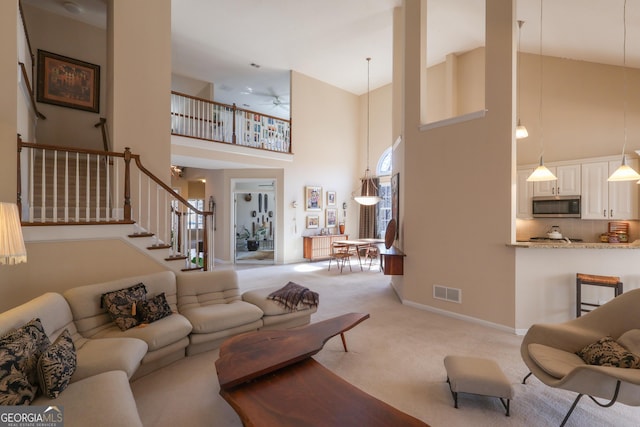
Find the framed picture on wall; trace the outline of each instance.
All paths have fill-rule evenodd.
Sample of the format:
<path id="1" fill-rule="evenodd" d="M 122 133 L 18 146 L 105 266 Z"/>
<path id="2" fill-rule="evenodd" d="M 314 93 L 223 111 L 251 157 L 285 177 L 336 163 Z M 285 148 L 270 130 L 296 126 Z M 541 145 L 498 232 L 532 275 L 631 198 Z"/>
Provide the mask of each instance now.
<path id="1" fill-rule="evenodd" d="M 324 225 L 328 228 L 337 226 L 337 209 L 333 208 L 327 208 L 325 212 L 326 220 Z"/>
<path id="2" fill-rule="evenodd" d="M 38 60 L 37 101 L 60 106 L 99 113 L 100 75 L 100 67 L 97 65 L 38 49 Z"/>
<path id="3" fill-rule="evenodd" d="M 334 191 L 327 191 L 326 194 L 326 203 L 327 207 L 332 207 L 336 206 L 336 192 Z"/>
<path id="4" fill-rule="evenodd" d="M 322 187 L 318 186 L 305 186 L 305 209 L 308 211 L 322 211 Z"/>
<path id="5" fill-rule="evenodd" d="M 308 215 L 306 218 L 306 228 L 309 229 L 319 228 L 319 215 Z"/>

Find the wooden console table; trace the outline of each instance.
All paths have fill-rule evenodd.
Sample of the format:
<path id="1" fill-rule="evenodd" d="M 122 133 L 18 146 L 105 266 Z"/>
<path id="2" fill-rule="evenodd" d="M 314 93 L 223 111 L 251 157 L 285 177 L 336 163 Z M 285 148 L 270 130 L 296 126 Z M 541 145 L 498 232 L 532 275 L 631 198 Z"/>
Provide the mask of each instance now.
<path id="1" fill-rule="evenodd" d="M 220 349 L 220 358 L 215 362 L 221 389 L 220 394 L 237 412 L 245 426 L 380 426 L 429 426 L 423 422 L 365 393 L 328 370 L 310 356 L 320 351 L 327 340 L 341 333 L 346 352 L 345 332 L 368 318 L 369 314 L 351 313 L 299 328 L 280 331 L 267 330 L 239 335 L 224 342 Z"/>
<path id="2" fill-rule="evenodd" d="M 346 240 L 350 237 L 347 234 L 325 235 L 303 236 L 303 257 L 312 261 L 319 259 L 326 259 L 331 257 L 331 249 L 332 243 L 338 240 Z"/>
<path id="3" fill-rule="evenodd" d="M 402 251 L 398 249 L 394 246 L 388 249 L 381 245 L 380 246 L 380 259 L 382 270 L 385 275 L 403 275 L 403 259 L 405 255 Z"/>

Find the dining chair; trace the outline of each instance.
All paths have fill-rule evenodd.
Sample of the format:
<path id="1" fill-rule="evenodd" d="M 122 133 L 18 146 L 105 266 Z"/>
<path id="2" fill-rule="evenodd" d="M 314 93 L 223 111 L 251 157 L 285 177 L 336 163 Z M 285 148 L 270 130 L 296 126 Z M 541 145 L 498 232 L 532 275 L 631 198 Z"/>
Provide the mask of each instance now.
<path id="1" fill-rule="evenodd" d="M 330 260 L 329 261 L 328 271 L 330 271 L 331 265 L 331 261 L 334 260 L 336 261 L 336 265 L 340 268 L 340 273 L 342 273 L 345 264 L 347 261 L 351 272 L 352 270 L 350 259 L 354 254 L 350 249 L 348 245 L 333 242 L 331 246 Z"/>

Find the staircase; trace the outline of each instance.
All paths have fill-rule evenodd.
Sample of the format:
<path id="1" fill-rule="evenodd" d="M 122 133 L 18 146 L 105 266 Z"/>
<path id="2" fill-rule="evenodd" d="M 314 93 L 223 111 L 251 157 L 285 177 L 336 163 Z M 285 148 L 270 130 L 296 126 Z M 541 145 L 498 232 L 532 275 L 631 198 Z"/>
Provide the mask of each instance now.
<path id="1" fill-rule="evenodd" d="M 18 137 L 18 194 L 23 226 L 48 226 L 73 225 L 110 227 L 134 246 L 176 271 L 209 270 L 213 265 L 213 242 L 213 213 L 198 210 L 147 170 L 142 164 L 139 156 L 131 153 L 127 148 L 124 153 L 78 149 L 67 147 L 46 146 L 23 142 Z M 110 232 L 100 233 L 112 236 Z"/>

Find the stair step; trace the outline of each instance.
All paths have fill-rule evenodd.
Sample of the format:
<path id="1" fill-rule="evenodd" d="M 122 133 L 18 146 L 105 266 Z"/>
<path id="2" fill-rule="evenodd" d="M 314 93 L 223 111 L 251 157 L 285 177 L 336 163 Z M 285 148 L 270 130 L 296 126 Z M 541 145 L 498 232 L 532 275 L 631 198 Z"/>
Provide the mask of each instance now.
<path id="1" fill-rule="evenodd" d="M 153 245 L 146 248 L 149 250 L 166 249 L 168 249 L 172 247 L 169 245 L 163 244 L 159 244 L 157 245 Z"/>
<path id="2" fill-rule="evenodd" d="M 165 258 L 165 261 L 170 261 L 183 260 L 187 259 L 187 256 L 181 255 L 176 255 L 178 256 L 173 256 Z"/>
<path id="3" fill-rule="evenodd" d="M 193 263 L 192 267 L 189 267 L 181 269 L 181 271 L 185 272 L 190 271 L 203 270 L 203 267 L 198 266 L 194 264 Z"/>
<path id="4" fill-rule="evenodd" d="M 149 237 L 153 237 L 155 235 L 152 233 L 136 233 L 132 234 L 129 234 L 128 237 L 133 238 Z"/>

